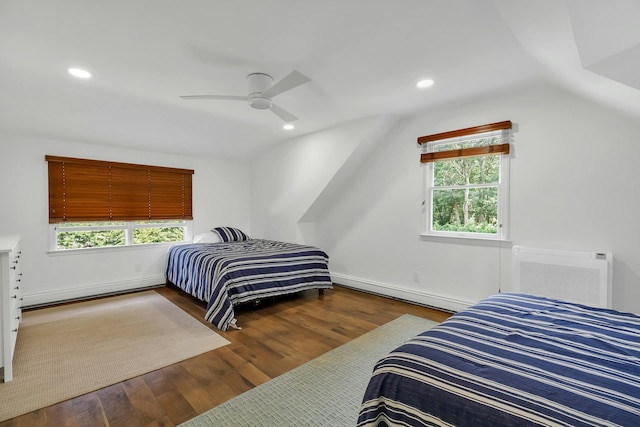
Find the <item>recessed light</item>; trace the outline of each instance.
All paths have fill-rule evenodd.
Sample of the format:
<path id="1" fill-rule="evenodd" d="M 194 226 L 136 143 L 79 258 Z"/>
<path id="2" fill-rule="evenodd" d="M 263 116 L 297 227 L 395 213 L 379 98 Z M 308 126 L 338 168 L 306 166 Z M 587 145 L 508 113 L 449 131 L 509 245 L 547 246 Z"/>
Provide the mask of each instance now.
<path id="1" fill-rule="evenodd" d="M 91 78 L 91 73 L 83 69 L 77 68 L 69 68 L 68 70 L 69 74 L 70 74 L 76 77 L 84 79 L 88 79 Z"/>
<path id="2" fill-rule="evenodd" d="M 288 123 L 283 126 L 283 129 L 287 130 L 291 130 L 294 129 L 294 125 L 289 123 Z"/>
<path id="3" fill-rule="evenodd" d="M 424 79 L 426 80 L 422 80 L 417 83 L 417 87 L 423 89 L 421 88 L 426 88 L 431 87 L 434 83 L 435 82 L 431 79 Z"/>

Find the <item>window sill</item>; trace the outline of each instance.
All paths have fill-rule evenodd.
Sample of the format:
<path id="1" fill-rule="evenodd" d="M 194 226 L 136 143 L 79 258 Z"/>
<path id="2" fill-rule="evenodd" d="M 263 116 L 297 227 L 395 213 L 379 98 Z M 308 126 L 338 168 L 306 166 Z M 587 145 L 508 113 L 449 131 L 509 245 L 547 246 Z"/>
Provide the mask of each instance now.
<path id="1" fill-rule="evenodd" d="M 450 243 L 471 245 L 480 246 L 503 247 L 511 247 L 513 242 L 509 240 L 480 237 L 475 237 L 455 235 L 442 235 L 428 234 L 420 233 L 420 240 L 427 241 Z"/>
<path id="2" fill-rule="evenodd" d="M 165 247 L 168 248 L 173 245 L 191 243 L 186 241 L 179 242 L 171 242 L 153 243 L 133 245 L 121 246 L 95 247 L 89 248 L 68 249 L 60 250 L 50 250 L 46 253 L 51 256 L 55 256 L 76 255 L 113 252 L 119 252 L 129 250 L 135 250 L 156 249 Z"/>

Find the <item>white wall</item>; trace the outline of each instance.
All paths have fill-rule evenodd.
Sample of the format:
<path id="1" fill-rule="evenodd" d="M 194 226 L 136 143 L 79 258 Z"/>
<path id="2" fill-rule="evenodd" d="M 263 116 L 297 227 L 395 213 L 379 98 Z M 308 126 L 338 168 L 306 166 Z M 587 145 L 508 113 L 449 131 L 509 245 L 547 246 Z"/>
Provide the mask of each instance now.
<path id="1" fill-rule="evenodd" d="M 234 225 L 250 232 L 249 165 L 235 162 L 137 151 L 49 139 L 4 134 L 0 136 L 0 180 L 3 184 L 0 193 L 3 207 L 0 211 L 0 234 L 20 234 L 23 254 L 23 294 L 26 305 L 36 304 L 160 284 L 164 283 L 164 268 L 168 245 L 157 245 L 141 248 L 98 249 L 69 254 L 48 254 L 48 190 L 46 154 L 53 155 L 194 169 L 193 190 L 194 233 L 202 232 L 218 225 Z"/>
<path id="2" fill-rule="evenodd" d="M 640 143 L 640 121 L 622 115 L 550 86 L 539 85 L 425 111 L 398 123 L 371 152 L 368 158 L 315 217 L 315 244 L 328 252 L 334 281 L 445 308 L 459 309 L 501 289 L 510 291 L 511 247 L 442 240 L 428 240 L 418 237 L 424 228 L 422 221 L 423 177 L 416 140 L 419 136 L 511 119 L 515 129 L 511 165 L 511 241 L 515 245 L 557 249 L 613 252 L 613 303 L 615 308 L 640 313 L 640 222 L 637 218 L 640 207 L 636 188 L 640 182 Z M 254 204 L 253 216 L 267 223 L 277 220 L 263 204 Z M 299 172 L 280 162 L 271 161 L 279 176 L 297 177 Z M 302 152 L 296 156 L 315 160 L 313 170 L 324 170 L 327 158 L 321 155 L 307 156 Z M 289 190 L 283 181 L 271 188 L 270 198 L 275 199 Z M 257 174 L 254 169 L 253 183 L 267 177 L 269 165 L 262 163 Z M 315 135 L 319 144 L 325 138 L 327 150 L 331 149 L 331 133 Z M 310 202 L 288 198 L 288 205 L 293 210 Z M 270 237 L 285 238 L 290 236 L 274 232 Z"/>
<path id="3" fill-rule="evenodd" d="M 315 240 L 315 221 L 316 215 L 341 187 L 345 179 L 354 167 L 358 167 L 368 148 L 376 144 L 387 132 L 394 119 L 389 116 L 367 118 L 347 123 L 337 127 L 285 141 L 260 157 L 252 166 L 252 223 L 253 237 L 257 237 L 312 244 Z"/>

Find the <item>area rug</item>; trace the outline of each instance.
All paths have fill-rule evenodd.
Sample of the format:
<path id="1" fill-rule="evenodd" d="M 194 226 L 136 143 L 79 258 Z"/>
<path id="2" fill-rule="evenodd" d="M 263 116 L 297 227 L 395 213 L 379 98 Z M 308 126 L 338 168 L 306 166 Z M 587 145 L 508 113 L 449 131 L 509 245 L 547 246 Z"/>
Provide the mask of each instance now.
<path id="1" fill-rule="evenodd" d="M 136 293 L 24 312 L 18 335 L 14 360 L 13 382 L 0 383 L 0 420 L 4 420 L 84 394 L 178 362 L 230 343 L 153 290 Z"/>
<path id="2" fill-rule="evenodd" d="M 404 315 L 295 369 L 256 387 L 180 425 L 181 427 L 228 426 L 259 427 L 286 426 L 356 426 L 360 405 L 368 382 L 374 366 L 377 361 L 396 347 L 420 333 L 436 325 L 438 323 L 410 315 Z"/>

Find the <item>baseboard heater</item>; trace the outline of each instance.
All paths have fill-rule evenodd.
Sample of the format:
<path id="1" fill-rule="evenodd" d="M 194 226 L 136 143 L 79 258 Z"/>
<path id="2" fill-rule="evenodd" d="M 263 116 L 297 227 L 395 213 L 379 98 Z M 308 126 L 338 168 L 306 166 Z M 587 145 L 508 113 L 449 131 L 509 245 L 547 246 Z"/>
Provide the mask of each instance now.
<path id="1" fill-rule="evenodd" d="M 512 289 L 516 292 L 520 292 L 544 296 L 605 308 L 612 308 L 612 254 L 607 252 L 589 252 L 556 250 L 514 246 L 512 256 Z"/>

